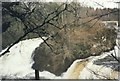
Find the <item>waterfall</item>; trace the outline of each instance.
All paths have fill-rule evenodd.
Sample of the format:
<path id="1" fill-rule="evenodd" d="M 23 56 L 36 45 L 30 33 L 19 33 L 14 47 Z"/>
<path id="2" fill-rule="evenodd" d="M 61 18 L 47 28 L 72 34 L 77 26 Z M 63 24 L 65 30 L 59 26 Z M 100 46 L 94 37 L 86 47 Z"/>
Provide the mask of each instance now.
<path id="1" fill-rule="evenodd" d="M 75 60 L 71 66 L 69 67 L 67 71 L 64 75 L 63 79 L 79 79 L 80 71 L 82 71 L 85 67 L 87 63 L 87 60 L 83 60 L 82 59 L 78 60 Z"/>
<path id="2" fill-rule="evenodd" d="M 10 52 L 5 54 L 4 56 L 0 57 L 0 77 L 6 77 L 11 78 L 11 77 L 13 78 L 18 77 L 16 78 L 21 78 L 29 73 L 34 72 L 35 71 L 31 69 L 31 67 L 33 63 L 32 57 L 31 57 L 33 52 L 36 47 L 38 47 L 41 42 L 43 42 L 43 40 L 39 38 L 34 38 L 36 39 L 31 39 L 22 41 L 15 45 L 10 49 Z M 7 49 L 6 47 L 6 49 L 1 52 L 1 53 Z"/>
<path id="3" fill-rule="evenodd" d="M 43 40 L 39 38 L 34 38 L 36 39 L 31 39 L 22 41 L 17 44 L 10 49 L 10 52 L 1 57 L 0 58 L 0 78 L 4 78 L 14 79 L 19 78 L 26 79 L 30 79 L 30 78 L 34 79 L 34 71 L 31 67 L 33 63 L 32 56 L 32 54 L 36 47 L 38 47 L 43 41 Z M 52 79 L 118 79 L 118 71 L 116 71 L 111 68 L 111 64 L 107 63 L 108 64 L 104 64 L 104 61 L 103 64 L 95 64 L 95 62 L 105 58 L 111 54 L 112 52 L 115 56 L 114 51 L 113 49 L 112 51 L 104 53 L 98 56 L 92 56 L 88 58 L 84 59 L 79 59 L 74 61 L 70 67 L 69 67 L 65 73 L 61 74 L 61 76 L 55 76 L 54 74 L 47 71 L 40 72 L 40 76 L 41 78 Z M 115 51 L 117 52 L 118 50 L 117 46 L 115 46 Z M 6 49 L 1 52 L 1 53 L 6 50 Z"/>

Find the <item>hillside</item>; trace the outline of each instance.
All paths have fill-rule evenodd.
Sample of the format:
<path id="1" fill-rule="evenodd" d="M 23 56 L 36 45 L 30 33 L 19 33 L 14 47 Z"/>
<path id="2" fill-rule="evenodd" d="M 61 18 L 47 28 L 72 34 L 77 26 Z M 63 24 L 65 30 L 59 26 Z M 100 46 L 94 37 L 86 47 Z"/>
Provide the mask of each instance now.
<path id="1" fill-rule="evenodd" d="M 3 2 L 2 6 L 4 7 L 2 10 L 2 42 L 2 48 L 4 49 L 9 45 L 14 42 L 27 32 L 33 28 L 40 25 L 44 20 L 47 15 L 48 14 L 54 11 L 58 8 L 59 8 L 60 4 L 56 3 L 30 3 L 26 4 L 17 2 L 19 3 L 17 3 Z M 64 12 L 60 14 L 55 19 L 50 22 L 51 24 L 46 23 L 43 27 L 37 29 L 33 32 L 30 33 L 21 40 L 27 39 L 40 37 L 39 36 L 38 34 L 39 33 L 41 36 L 48 36 L 52 34 L 54 34 L 59 31 L 59 28 L 62 28 L 65 24 L 69 26 L 67 26 L 68 30 L 70 25 L 70 27 L 74 27 L 78 26 L 83 23 L 83 22 L 88 21 L 93 18 L 100 15 L 108 13 L 112 11 L 117 11 L 117 9 L 98 9 L 94 10 L 93 8 L 89 7 L 84 7 L 77 3 L 72 2 L 74 3 L 68 4 L 68 9 Z M 91 23 L 85 23 L 83 27 L 89 27 L 97 21 L 100 20 L 117 20 L 117 12 L 116 12 L 104 16 L 97 20 L 94 20 L 91 25 Z M 28 16 L 25 15 L 28 15 L 27 12 L 31 12 L 29 8 L 31 8 L 28 6 L 34 6 L 35 4 L 36 6 L 33 13 Z M 61 6 L 59 10 L 55 13 L 50 16 L 50 18 L 54 16 L 56 14 L 62 9 L 63 9 L 63 6 Z M 77 29 L 74 28 L 72 29 L 79 30 L 79 28 Z M 34 33 L 37 32 L 39 32 L 38 33 Z M 41 6 L 38 5 L 40 4 Z"/>

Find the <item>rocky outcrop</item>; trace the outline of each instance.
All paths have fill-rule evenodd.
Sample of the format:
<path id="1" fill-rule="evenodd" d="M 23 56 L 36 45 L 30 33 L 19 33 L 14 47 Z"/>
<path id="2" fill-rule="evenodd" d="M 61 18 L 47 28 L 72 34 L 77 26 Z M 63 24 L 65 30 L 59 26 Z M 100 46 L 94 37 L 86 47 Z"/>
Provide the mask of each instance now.
<path id="1" fill-rule="evenodd" d="M 49 47 L 46 43 L 42 43 L 34 52 L 34 56 L 33 58 L 35 62 L 33 65 L 33 68 L 41 71 L 46 70 L 57 75 L 61 75 L 61 73 L 65 72 L 70 65 L 77 59 L 82 59 L 86 58 L 90 56 L 96 55 L 100 55 L 103 52 L 107 51 L 112 50 L 115 44 L 116 34 L 115 30 L 111 29 L 109 29 L 103 26 L 102 28 L 101 26 L 99 27 L 96 23 L 96 26 L 91 28 L 81 27 L 71 27 L 62 30 L 54 36 L 50 38 L 46 41 L 49 45 Z M 52 47 L 52 51 L 51 49 Z"/>

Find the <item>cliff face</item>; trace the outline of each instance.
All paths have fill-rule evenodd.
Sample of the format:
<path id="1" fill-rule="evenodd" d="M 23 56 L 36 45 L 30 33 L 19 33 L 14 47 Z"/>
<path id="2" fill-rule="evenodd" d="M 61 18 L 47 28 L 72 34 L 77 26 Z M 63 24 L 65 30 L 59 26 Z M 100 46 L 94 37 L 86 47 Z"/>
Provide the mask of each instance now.
<path id="1" fill-rule="evenodd" d="M 93 27 L 70 27 L 62 30 L 54 36 L 50 38 L 46 41 L 50 46 L 49 47 L 46 43 L 42 43 L 34 52 L 34 56 L 33 58 L 35 62 L 33 65 L 33 68 L 41 71 L 46 70 L 57 75 L 61 75 L 61 73 L 65 72 L 70 65 L 77 59 L 84 59 L 90 56 L 94 56 L 99 55 L 104 52 L 112 50 L 115 45 L 116 35 L 116 33 L 114 29 L 111 29 L 107 28 L 103 25 L 104 26 L 99 26 L 100 22 Z M 52 50 L 50 48 L 51 46 Z"/>

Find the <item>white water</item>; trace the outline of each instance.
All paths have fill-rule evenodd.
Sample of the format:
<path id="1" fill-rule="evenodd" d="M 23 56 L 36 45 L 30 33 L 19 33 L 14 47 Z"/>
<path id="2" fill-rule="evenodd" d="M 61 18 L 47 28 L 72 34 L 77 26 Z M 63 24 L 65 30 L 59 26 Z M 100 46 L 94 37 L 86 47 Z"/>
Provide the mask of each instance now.
<path id="1" fill-rule="evenodd" d="M 31 69 L 31 67 L 33 63 L 32 56 L 31 58 L 32 53 L 36 47 L 38 47 L 41 42 L 43 42 L 43 40 L 39 38 L 35 38 L 37 39 L 31 39 L 20 42 L 12 47 L 10 50 L 10 53 L 8 53 L 5 55 L 1 57 L 0 58 L 0 77 L 5 76 L 7 76 L 9 78 L 17 78 L 15 77 L 19 78 L 22 78 L 30 73 L 31 73 L 35 72 Z M 3 49 L 2 53 L 4 51 Z"/>
<path id="2" fill-rule="evenodd" d="M 99 59 L 105 58 L 107 56 L 111 54 L 112 53 L 103 53 L 102 55 L 98 56 L 94 56 L 88 63 L 81 73 L 79 77 L 81 79 L 118 79 L 118 73 L 114 71 L 109 67 L 108 67 L 101 65 L 97 65 L 93 64 L 94 62 L 95 61 Z"/>
<path id="3" fill-rule="evenodd" d="M 94 62 L 95 61 L 99 59 L 105 58 L 106 56 L 110 55 L 113 51 L 106 53 L 101 54 L 103 55 L 97 56 L 92 56 L 86 59 L 82 60 L 81 59 L 79 60 L 74 61 L 74 62 L 70 67 L 70 69 L 69 67 L 63 78 L 68 79 L 118 79 L 118 72 L 113 70 L 109 67 L 108 67 L 101 65 L 97 65 L 93 64 Z M 79 71 L 77 70 L 75 69 L 79 69 Z M 79 73 L 79 77 L 78 75 Z"/>
<path id="4" fill-rule="evenodd" d="M 35 49 L 35 48 L 39 46 L 39 44 L 43 42 L 43 40 L 39 38 L 34 38 L 36 39 L 23 40 L 25 41 L 20 42 L 14 46 L 10 49 L 10 53 L 8 53 L 0 58 L 0 78 L 5 77 L 12 79 L 17 78 L 30 79 L 30 78 L 34 79 L 34 71 L 31 67 L 33 63 L 32 57 L 31 57 L 33 52 Z M 108 54 L 109 56 L 112 51 L 103 54 L 99 56 L 92 56 L 88 58 L 83 60 L 84 59 L 79 59 L 73 62 L 73 64 L 69 67 L 67 71 L 60 76 L 59 77 L 47 71 L 40 72 L 40 77 L 43 77 L 49 79 L 103 79 L 110 78 L 112 75 L 113 70 L 111 68 L 102 66 L 103 65 L 97 65 L 93 64 L 94 61 L 99 59 L 102 58 L 106 57 Z M 103 76 L 96 76 L 92 71 L 96 72 L 97 73 Z M 118 78 L 117 75 L 117 73 L 114 73 L 115 75 L 116 76 L 112 78 Z M 116 52 L 119 50 L 115 46 Z M 2 53 L 4 50 L 1 52 Z"/>

